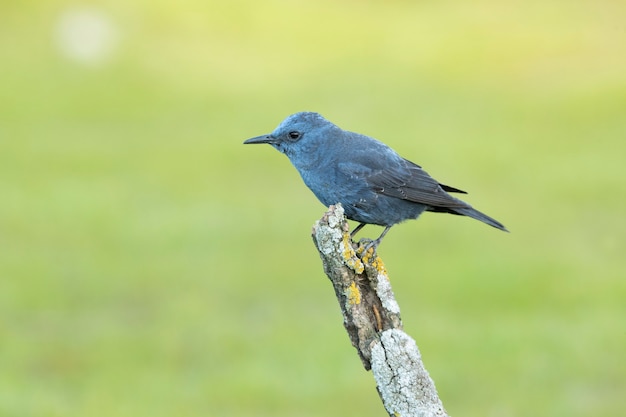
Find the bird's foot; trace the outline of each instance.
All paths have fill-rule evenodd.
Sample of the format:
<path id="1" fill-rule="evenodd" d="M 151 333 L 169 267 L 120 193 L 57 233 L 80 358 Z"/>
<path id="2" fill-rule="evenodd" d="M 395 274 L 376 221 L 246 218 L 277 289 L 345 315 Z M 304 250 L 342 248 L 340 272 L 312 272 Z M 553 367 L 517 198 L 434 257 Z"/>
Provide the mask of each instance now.
<path id="1" fill-rule="evenodd" d="M 357 254 L 361 254 L 361 258 L 366 255 L 367 255 L 371 248 L 372 251 L 371 256 L 375 256 L 377 248 L 391 227 L 392 226 L 387 226 L 378 238 L 374 240 L 363 238 L 359 241 L 359 248 Z M 363 223 L 354 230 L 353 234 L 361 228 L 363 227 Z"/>
<path id="2" fill-rule="evenodd" d="M 380 239 L 373 240 L 366 238 L 361 238 L 358 243 L 359 246 L 357 250 L 357 255 L 361 258 L 367 257 L 370 258 L 374 257 L 377 255 L 376 251 L 378 246 L 380 243 Z"/>

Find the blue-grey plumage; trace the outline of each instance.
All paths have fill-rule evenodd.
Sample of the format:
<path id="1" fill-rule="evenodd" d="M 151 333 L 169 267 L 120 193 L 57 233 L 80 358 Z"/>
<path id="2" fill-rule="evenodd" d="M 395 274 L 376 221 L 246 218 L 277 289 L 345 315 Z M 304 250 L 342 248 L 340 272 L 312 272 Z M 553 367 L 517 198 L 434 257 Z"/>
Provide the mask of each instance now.
<path id="1" fill-rule="evenodd" d="M 467 203 L 448 194 L 449 192 L 466 193 L 458 189 L 438 183 L 419 166 L 403 158 L 387 145 L 373 138 L 360 134 L 343 130 L 315 112 L 300 112 L 287 117 L 272 133 L 246 140 L 244 144 L 267 143 L 286 155 L 298 171 L 305 183 L 322 203 L 327 206 L 338 203 L 342 204 L 347 218 L 361 223 L 353 233 L 361 229 L 365 223 L 386 226 L 383 233 L 373 244 L 377 246 L 391 226 L 408 219 L 416 219 L 423 211 L 443 212 L 471 217 L 501 230 L 508 231 L 501 223 L 473 208 Z"/>

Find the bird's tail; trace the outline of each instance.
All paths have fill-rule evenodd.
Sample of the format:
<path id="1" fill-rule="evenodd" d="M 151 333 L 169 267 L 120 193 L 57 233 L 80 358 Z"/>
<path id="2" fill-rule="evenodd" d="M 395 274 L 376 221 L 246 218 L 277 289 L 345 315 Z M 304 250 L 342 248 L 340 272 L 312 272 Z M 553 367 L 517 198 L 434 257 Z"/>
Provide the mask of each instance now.
<path id="1" fill-rule="evenodd" d="M 496 220 L 477 210 L 473 208 L 468 206 L 469 207 L 462 207 L 458 208 L 456 207 L 452 210 L 457 214 L 464 215 L 478 220 L 503 231 L 508 232 L 505 226 Z"/>

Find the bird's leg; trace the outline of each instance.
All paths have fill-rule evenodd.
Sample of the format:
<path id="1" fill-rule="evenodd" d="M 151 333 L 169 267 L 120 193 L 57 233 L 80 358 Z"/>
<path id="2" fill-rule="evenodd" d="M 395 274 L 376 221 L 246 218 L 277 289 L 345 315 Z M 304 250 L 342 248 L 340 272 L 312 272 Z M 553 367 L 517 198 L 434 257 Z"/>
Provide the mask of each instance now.
<path id="1" fill-rule="evenodd" d="M 350 233 L 350 237 L 354 237 L 354 235 L 360 231 L 366 224 L 365 223 L 361 223 Z"/>
<path id="2" fill-rule="evenodd" d="M 375 254 L 377 248 L 386 234 L 390 230 L 391 226 L 386 226 L 382 233 L 381 234 L 378 238 L 368 243 L 365 247 L 362 253 L 365 254 L 370 248 L 374 248 L 374 252 Z"/>

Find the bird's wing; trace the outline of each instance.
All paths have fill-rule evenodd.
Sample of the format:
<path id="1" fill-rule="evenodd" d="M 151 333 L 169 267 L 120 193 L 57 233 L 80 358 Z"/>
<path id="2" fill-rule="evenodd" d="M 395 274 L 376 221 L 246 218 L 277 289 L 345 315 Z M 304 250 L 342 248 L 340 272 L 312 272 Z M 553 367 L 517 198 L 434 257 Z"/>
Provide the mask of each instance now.
<path id="1" fill-rule="evenodd" d="M 467 204 L 449 195 L 446 191 L 457 192 L 464 192 L 452 187 L 441 185 L 419 166 L 407 160 L 403 160 L 397 165 L 373 171 L 366 178 L 367 183 L 373 188 L 375 192 L 388 196 L 402 199 L 434 207 L 467 207 Z"/>

